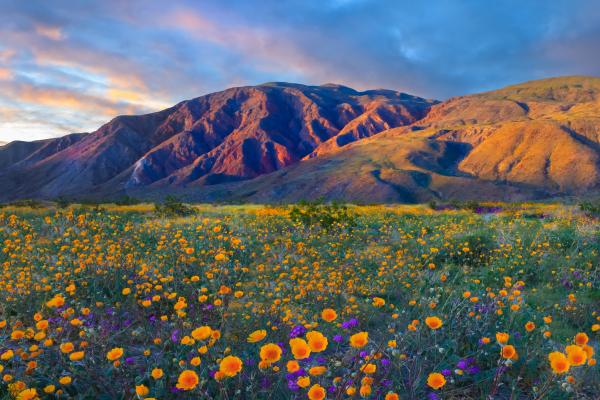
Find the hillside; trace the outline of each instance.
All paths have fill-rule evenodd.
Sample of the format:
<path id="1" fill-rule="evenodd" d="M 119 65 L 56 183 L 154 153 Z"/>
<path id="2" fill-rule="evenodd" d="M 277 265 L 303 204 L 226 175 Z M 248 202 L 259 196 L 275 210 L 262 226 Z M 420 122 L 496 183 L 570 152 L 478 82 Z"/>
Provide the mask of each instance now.
<path id="1" fill-rule="evenodd" d="M 482 199 L 511 201 L 570 195 L 587 195 L 600 192 L 600 78 L 567 77 L 528 82 L 484 93 L 452 98 L 444 102 L 437 102 L 386 90 L 360 92 L 338 85 L 311 86 L 277 83 L 228 90 L 187 101 L 155 114 L 117 118 L 93 133 L 72 135 L 56 140 L 28 143 L 12 143 L 0 150 L 0 185 L 10 188 L 8 198 L 30 196 L 51 198 L 60 195 L 111 198 L 127 193 L 139 198 L 155 198 L 174 193 L 196 201 L 241 201 L 274 202 L 319 198 L 367 202 L 421 202 L 433 199 Z"/>
<path id="2" fill-rule="evenodd" d="M 407 125 L 425 116 L 433 102 L 390 90 L 376 90 L 361 92 L 339 85 L 310 86 L 282 83 L 270 83 L 258 86 L 234 88 L 193 99 L 157 113 L 139 116 L 119 116 L 93 133 L 70 135 L 62 138 L 28 143 L 14 142 L 0 149 L 0 186 L 8 189 L 1 195 L 6 199 L 23 197 L 92 196 L 152 185 L 179 186 L 193 182 L 197 184 L 210 184 L 248 179 L 277 170 L 297 162 L 327 140 L 336 138 L 346 144 L 390 128 Z"/>

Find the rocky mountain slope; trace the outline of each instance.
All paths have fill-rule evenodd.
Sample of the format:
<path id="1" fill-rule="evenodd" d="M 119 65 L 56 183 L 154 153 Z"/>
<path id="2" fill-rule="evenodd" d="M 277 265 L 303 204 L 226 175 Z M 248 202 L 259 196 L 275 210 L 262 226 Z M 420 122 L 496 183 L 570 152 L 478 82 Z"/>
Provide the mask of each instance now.
<path id="1" fill-rule="evenodd" d="M 529 82 L 490 92 L 453 98 L 441 103 L 386 90 L 360 92 L 338 85 L 310 86 L 280 83 L 231 89 L 184 102 L 156 114 L 117 117 L 94 133 L 69 135 L 63 138 L 31 143 L 14 142 L 0 149 L 0 187 L 6 187 L 4 198 L 64 196 L 110 198 L 127 193 L 140 198 L 154 198 L 174 193 L 195 201 L 252 201 L 271 202 L 318 198 L 368 202 L 419 202 L 435 199 L 481 199 L 522 200 L 568 195 L 587 195 L 600 192 L 600 78 L 566 77 Z"/>
<path id="2" fill-rule="evenodd" d="M 278 170 L 299 161 L 328 140 L 334 140 L 341 146 L 390 128 L 407 125 L 424 117 L 434 102 L 394 91 L 376 90 L 361 92 L 339 85 L 310 86 L 284 83 L 271 83 L 253 87 L 234 88 L 193 99 L 157 113 L 139 116 L 119 116 L 93 133 L 70 135 L 62 138 L 28 143 L 14 142 L 0 149 L 0 186 L 6 188 L 3 195 L 7 198 L 72 196 L 109 194 L 145 186 L 172 186 L 212 184 L 249 179 Z"/>

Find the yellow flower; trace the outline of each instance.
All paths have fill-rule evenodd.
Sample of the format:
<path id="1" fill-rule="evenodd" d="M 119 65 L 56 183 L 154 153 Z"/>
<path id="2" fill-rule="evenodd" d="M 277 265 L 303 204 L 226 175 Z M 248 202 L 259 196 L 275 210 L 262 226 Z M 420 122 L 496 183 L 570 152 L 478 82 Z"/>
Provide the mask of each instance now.
<path id="1" fill-rule="evenodd" d="M 296 359 L 304 359 L 310 357 L 311 350 L 307 343 L 304 339 L 298 338 L 290 339 L 289 343 L 292 353 Z"/>
<path id="2" fill-rule="evenodd" d="M 504 344 L 508 342 L 509 338 L 509 334 L 507 333 L 498 332 L 497 334 L 496 332 L 496 339 L 499 343 Z"/>
<path id="3" fill-rule="evenodd" d="M 361 397 L 365 398 L 370 396 L 372 392 L 372 388 L 371 385 L 362 385 L 359 390 Z"/>
<path id="4" fill-rule="evenodd" d="M 288 372 L 291 373 L 298 371 L 300 368 L 299 363 L 295 360 L 291 360 L 287 362 L 286 367 Z"/>
<path id="5" fill-rule="evenodd" d="M 324 366 L 313 366 L 308 371 L 310 375 L 314 376 L 318 376 L 324 374 L 327 370 L 328 369 Z"/>
<path id="6" fill-rule="evenodd" d="M 365 346 L 368 342 L 368 332 L 360 332 L 355 334 L 350 337 L 350 343 L 351 347 L 356 348 L 361 348 Z"/>
<path id="7" fill-rule="evenodd" d="M 253 332 L 248 336 L 247 341 L 250 343 L 255 343 L 260 341 L 264 339 L 265 338 L 267 334 L 266 330 L 257 330 Z"/>
<path id="8" fill-rule="evenodd" d="M 14 353 L 11 349 L 8 350 L 4 352 L 0 355 L 0 359 L 4 361 L 11 359 L 13 356 L 14 358 Z"/>
<path id="9" fill-rule="evenodd" d="M 330 322 L 334 321 L 337 317 L 337 314 L 335 310 L 330 308 L 327 308 L 323 310 L 321 314 L 322 319 L 326 321 L 326 322 Z"/>
<path id="10" fill-rule="evenodd" d="M 298 378 L 296 382 L 299 387 L 304 388 L 308 387 L 310 384 L 310 378 L 307 376 L 302 376 Z"/>
<path id="11" fill-rule="evenodd" d="M 281 357 L 282 351 L 280 347 L 276 344 L 272 343 L 269 343 L 262 346 L 260 350 L 260 356 L 261 360 L 271 363 L 277 362 Z"/>
<path id="12" fill-rule="evenodd" d="M 145 396 L 149 394 L 150 391 L 148 387 L 142 384 L 143 385 L 136 385 L 135 390 L 137 395 L 141 396 Z"/>
<path id="13" fill-rule="evenodd" d="M 123 354 L 124 353 L 123 348 L 113 348 L 108 352 L 106 356 L 109 361 L 114 361 L 119 359 Z"/>
<path id="14" fill-rule="evenodd" d="M 232 377 L 238 374 L 242 369 L 243 364 L 241 359 L 235 356 L 228 356 L 224 358 L 220 361 L 219 371 L 226 376 Z"/>
<path id="15" fill-rule="evenodd" d="M 67 385 L 71 383 L 72 382 L 72 378 L 69 376 L 64 376 L 59 379 L 59 383 L 63 385 Z"/>
<path id="16" fill-rule="evenodd" d="M 178 381 L 176 385 L 177 389 L 187 390 L 191 390 L 195 388 L 199 382 L 199 378 L 195 371 L 189 370 L 185 370 L 181 372 L 178 378 Z"/>
<path id="17" fill-rule="evenodd" d="M 554 373 L 561 374 L 565 373 L 570 369 L 570 364 L 567 358 L 563 353 L 559 352 L 553 352 L 548 355 L 550 363 L 552 369 Z"/>
<path id="18" fill-rule="evenodd" d="M 54 392 L 56 389 L 55 385 L 48 385 L 43 388 L 45 389 L 43 389 L 46 394 L 49 394 L 54 393 Z"/>
<path id="19" fill-rule="evenodd" d="M 317 331 L 310 331 L 306 333 L 306 337 L 308 341 L 308 344 L 312 352 L 322 352 L 327 348 L 328 344 L 328 339 L 321 333 Z"/>
<path id="20" fill-rule="evenodd" d="M 567 357 L 570 364 L 574 366 L 579 366 L 585 364 L 587 358 L 587 354 L 580 346 L 574 345 L 570 345 L 565 348 L 567 353 Z"/>
<path id="21" fill-rule="evenodd" d="M 61 352 L 66 354 L 72 352 L 74 349 L 74 345 L 70 342 L 64 342 L 66 343 L 62 343 L 59 347 L 61 351 Z"/>
<path id="22" fill-rule="evenodd" d="M 159 379 L 163 377 L 164 373 L 162 369 L 158 368 L 155 368 L 151 371 L 151 375 L 153 379 Z"/>
<path id="23" fill-rule="evenodd" d="M 79 352 L 75 352 L 71 353 L 69 357 L 71 361 L 79 361 L 84 358 L 85 352 L 83 351 L 77 351 Z"/>
<path id="24" fill-rule="evenodd" d="M 431 329 L 436 330 L 442 327 L 443 323 L 441 319 L 435 316 L 431 316 L 433 317 L 427 317 L 425 320 L 426 325 Z"/>
<path id="25" fill-rule="evenodd" d="M 374 297 L 373 300 L 373 305 L 376 307 L 383 307 L 381 306 L 385 305 L 385 300 L 382 298 L 378 297 Z"/>
<path id="26" fill-rule="evenodd" d="M 535 328 L 535 323 L 531 321 L 530 321 L 525 324 L 525 329 L 529 332 L 533 331 Z"/>
<path id="27" fill-rule="evenodd" d="M 205 340 L 211 336 L 212 330 L 209 326 L 201 326 L 201 327 L 194 329 L 191 333 L 192 337 L 197 340 Z"/>
<path id="28" fill-rule="evenodd" d="M 326 392 L 324 388 L 318 384 L 312 385 L 308 392 L 308 396 L 309 400 L 322 400 L 326 397 Z"/>
<path id="29" fill-rule="evenodd" d="M 589 339 L 586 333 L 580 332 L 575 335 L 575 343 L 580 346 L 586 345 L 588 343 Z"/>
<path id="30" fill-rule="evenodd" d="M 436 390 L 440 389 L 441 388 L 446 384 L 446 380 L 444 376 L 440 373 L 430 373 L 427 379 L 427 385 L 432 388 Z"/>
<path id="31" fill-rule="evenodd" d="M 514 359 L 517 355 L 516 349 L 511 345 L 506 345 L 502 347 L 501 354 L 503 358 L 510 359 Z"/>
<path id="32" fill-rule="evenodd" d="M 377 368 L 375 364 L 371 363 L 366 363 L 360 370 L 366 374 L 371 374 L 375 373 Z"/>
<path id="33" fill-rule="evenodd" d="M 32 388 L 28 389 L 26 389 L 18 393 L 17 400 L 31 400 L 37 398 L 37 393 L 36 389 Z"/>

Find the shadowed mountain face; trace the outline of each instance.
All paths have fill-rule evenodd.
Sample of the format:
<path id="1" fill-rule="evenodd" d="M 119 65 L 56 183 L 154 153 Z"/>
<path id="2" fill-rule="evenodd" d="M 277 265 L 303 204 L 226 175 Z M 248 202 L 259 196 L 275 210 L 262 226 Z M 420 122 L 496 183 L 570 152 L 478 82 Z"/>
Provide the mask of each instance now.
<path id="1" fill-rule="evenodd" d="M 75 196 L 111 193 L 148 186 L 165 187 L 188 185 L 205 185 L 249 179 L 281 169 L 306 157 L 321 145 L 331 140 L 339 147 L 390 128 L 411 124 L 425 116 L 433 102 L 394 91 L 380 90 L 361 92 L 339 85 L 310 86 L 281 83 L 273 83 L 252 87 L 234 88 L 183 102 L 169 109 L 154 114 L 117 117 L 94 133 L 70 135 L 63 138 L 28 143 L 14 142 L 0 149 L 0 186 L 9 189 L 1 195 L 9 198 Z"/>
<path id="2" fill-rule="evenodd" d="M 338 85 L 309 86 L 281 83 L 231 89 L 183 102 L 169 109 L 149 115 L 118 117 L 95 132 L 36 142 L 14 142 L 0 148 L 0 187 L 7 188 L 0 196 L 4 200 L 22 197 L 43 197 L 112 198 L 126 193 L 141 198 L 161 197 L 172 192 L 197 201 L 250 201 L 271 202 L 318 198 L 371 202 L 419 202 L 435 199 L 479 199 L 522 200 L 564 195 L 584 195 L 600 192 L 600 78 L 568 77 L 529 82 L 486 93 L 453 98 L 441 103 L 386 90 L 360 92 Z"/>

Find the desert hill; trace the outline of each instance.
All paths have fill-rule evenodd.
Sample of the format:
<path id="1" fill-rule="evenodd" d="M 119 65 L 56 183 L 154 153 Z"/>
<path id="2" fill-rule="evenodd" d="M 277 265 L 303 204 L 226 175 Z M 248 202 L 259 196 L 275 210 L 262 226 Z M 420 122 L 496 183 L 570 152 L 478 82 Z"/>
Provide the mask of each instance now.
<path id="1" fill-rule="evenodd" d="M 524 83 L 489 92 L 452 98 L 442 103 L 388 90 L 357 91 L 340 85 L 308 86 L 284 83 L 271 83 L 252 87 L 234 88 L 193 99 L 154 114 L 118 117 L 95 132 L 36 142 L 14 142 L 0 149 L 0 186 L 10 188 L 1 195 L 7 199 L 23 197 L 89 196 L 103 199 L 127 194 L 143 198 L 155 198 L 174 193 L 195 201 L 292 201 L 322 197 L 341 200 L 369 202 L 419 202 L 435 199 L 477 199 L 520 200 L 569 195 L 586 195 L 600 191 L 600 79 L 588 77 L 562 77 Z"/>

